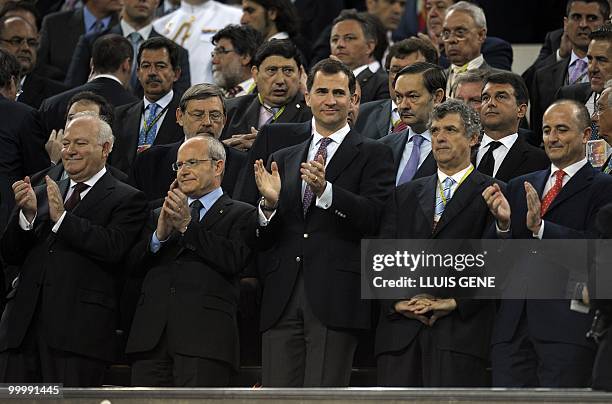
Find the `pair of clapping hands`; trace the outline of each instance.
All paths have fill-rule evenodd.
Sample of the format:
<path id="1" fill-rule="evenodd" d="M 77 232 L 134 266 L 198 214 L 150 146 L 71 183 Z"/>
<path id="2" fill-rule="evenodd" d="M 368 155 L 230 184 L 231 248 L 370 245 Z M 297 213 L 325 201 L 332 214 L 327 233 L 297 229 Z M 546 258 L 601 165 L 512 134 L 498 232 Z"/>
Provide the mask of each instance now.
<path id="1" fill-rule="evenodd" d="M 437 320 L 449 314 L 456 309 L 457 305 L 455 299 L 451 298 L 445 299 L 440 299 L 433 296 L 423 294 L 425 295 L 417 295 L 410 299 L 396 302 L 394 306 L 395 311 L 403 315 L 408 318 L 417 320 L 428 326 L 433 326 Z"/>

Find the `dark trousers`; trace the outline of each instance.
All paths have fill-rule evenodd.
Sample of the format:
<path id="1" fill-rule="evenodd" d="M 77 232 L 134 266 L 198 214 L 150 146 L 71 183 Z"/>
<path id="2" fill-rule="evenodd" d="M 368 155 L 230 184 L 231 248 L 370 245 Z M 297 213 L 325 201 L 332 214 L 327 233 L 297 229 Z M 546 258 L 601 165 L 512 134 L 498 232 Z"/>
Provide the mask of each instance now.
<path id="1" fill-rule="evenodd" d="M 542 341 L 529 336 L 526 316 L 524 312 L 517 330 L 511 341 L 493 344 L 491 355 L 494 387 L 547 387 L 568 388 L 589 387 L 595 351 L 580 345 L 556 342 Z"/>
<path id="2" fill-rule="evenodd" d="M 600 342 L 594 362 L 592 377 L 592 385 L 593 389 L 601 390 L 612 391 L 612 325 L 607 328 L 606 334 Z"/>
<path id="3" fill-rule="evenodd" d="M 490 384 L 487 369 L 487 362 L 480 358 L 460 352 L 439 349 L 435 329 L 428 327 L 423 327 L 415 339 L 403 350 L 396 352 L 390 352 L 379 355 L 377 359 L 377 381 L 379 386 L 392 387 L 485 387 Z M 417 321 L 408 319 L 403 321 Z"/>
<path id="4" fill-rule="evenodd" d="M 133 355 L 132 374 L 131 386 L 185 387 L 229 387 L 232 368 L 228 363 L 211 359 L 185 355 L 177 353 L 174 347 L 169 344 L 166 331 L 164 331 L 157 346 L 150 351 Z"/>
<path id="5" fill-rule="evenodd" d="M 313 313 L 308 303 L 304 289 L 303 277 L 300 272 L 291 298 L 279 322 L 272 328 L 264 332 L 262 338 L 262 382 L 264 387 L 345 387 L 349 385 L 353 359 L 357 344 L 358 336 L 349 330 L 336 330 L 327 327 L 319 321 Z"/>
<path id="6" fill-rule="evenodd" d="M 49 346 L 44 336 L 40 312 L 38 307 L 20 348 L 6 350 L 0 354 L 0 380 L 5 383 L 63 383 L 65 387 L 96 387 L 102 385 L 107 362 L 64 351 L 55 349 Z"/>

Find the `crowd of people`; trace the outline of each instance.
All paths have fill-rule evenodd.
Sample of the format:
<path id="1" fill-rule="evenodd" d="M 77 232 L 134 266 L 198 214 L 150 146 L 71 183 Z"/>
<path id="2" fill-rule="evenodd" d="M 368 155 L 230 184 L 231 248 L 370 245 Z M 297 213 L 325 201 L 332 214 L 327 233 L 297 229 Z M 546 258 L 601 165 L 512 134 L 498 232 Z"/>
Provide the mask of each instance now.
<path id="1" fill-rule="evenodd" d="M 132 386 L 227 387 L 242 365 L 261 365 L 260 384 L 265 387 L 346 387 L 359 357 L 371 355 L 379 387 L 591 387 L 612 390 L 612 306 L 587 282 L 572 300 L 480 300 L 407 292 L 404 299 L 371 301 L 361 296 L 360 242 L 369 238 L 402 239 L 598 239 L 612 235 L 612 159 L 607 157 L 612 141 L 612 29 L 608 0 L 568 0 L 562 27 L 549 33 L 536 60 L 521 76 L 511 71 L 513 55 L 509 42 L 488 35 L 484 10 L 468 1 L 426 0 L 423 32 L 405 39 L 394 34 L 406 12 L 406 0 L 366 0 L 362 12 L 341 1 L 242 0 L 238 5 L 209 0 L 12 0 L 0 2 L 0 247 L 3 270 L 3 312 L 0 322 L 0 382 L 62 383 L 66 386 L 101 386 L 110 364 L 129 363 Z"/>

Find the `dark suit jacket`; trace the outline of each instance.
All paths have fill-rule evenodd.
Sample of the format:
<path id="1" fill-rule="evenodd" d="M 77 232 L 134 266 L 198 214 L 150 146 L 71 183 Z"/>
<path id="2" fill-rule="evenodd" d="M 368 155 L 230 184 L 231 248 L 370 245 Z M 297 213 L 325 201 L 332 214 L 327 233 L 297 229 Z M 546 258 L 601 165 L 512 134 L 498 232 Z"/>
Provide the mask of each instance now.
<path id="1" fill-rule="evenodd" d="M 90 73 L 90 61 L 95 40 L 104 35 L 113 33 L 124 36 L 120 24 L 117 24 L 99 33 L 91 33 L 80 37 L 73 54 L 64 83 L 71 88 L 86 83 Z M 179 66 L 181 69 L 180 79 L 175 82 L 173 87 L 175 92 L 180 96 L 189 88 L 191 83 L 188 51 L 178 44 L 179 50 Z M 139 98 L 143 98 L 143 88 L 138 80 L 136 88 L 132 89 L 132 93 Z M 151 30 L 150 37 L 145 39 L 163 36 L 153 29 Z"/>
<path id="2" fill-rule="evenodd" d="M 183 355 L 210 358 L 228 363 L 238 370 L 239 364 L 239 347 L 236 317 L 239 294 L 239 274 L 248 263 L 251 253 L 245 242 L 246 230 L 256 214 L 252 206 L 231 199 L 224 194 L 210 209 L 196 226 L 190 224 L 183 236 L 175 234 L 154 254 L 150 252 L 149 243 L 157 225 L 159 209 L 155 212 L 142 241 L 138 245 L 137 253 L 143 256 L 141 269 L 146 273 L 126 349 L 128 353 L 145 352 L 153 349 L 158 343 L 164 331 L 170 344 L 176 352 Z"/>
<path id="3" fill-rule="evenodd" d="M 255 182 L 253 166 L 256 160 L 261 159 L 265 162 L 268 162 L 270 156 L 275 152 L 282 149 L 299 144 L 310 138 L 312 134 L 311 122 L 305 122 L 303 123 L 269 124 L 262 127 L 246 157 L 246 161 L 235 188 L 234 198 L 255 205 L 258 201 L 260 195 Z"/>
<path id="4" fill-rule="evenodd" d="M 494 68 L 508 71 L 512 71 L 513 53 L 511 44 L 500 38 L 487 36 L 481 48 L 481 53 L 488 65 Z M 441 54 L 439 64 L 441 67 L 446 68 L 450 67 L 450 62 L 444 54 Z"/>
<path id="5" fill-rule="evenodd" d="M 510 149 L 501 164 L 494 178 L 506 183 L 516 177 L 536 171 L 543 170 L 550 166 L 550 162 L 544 150 L 530 145 L 520 134 L 517 140 Z"/>
<path id="6" fill-rule="evenodd" d="M 362 103 L 366 103 L 372 101 L 386 99 L 390 99 L 388 83 L 388 76 L 384 69 L 380 68 L 374 73 L 368 68 L 367 68 L 355 77 L 360 85 L 362 90 L 361 101 Z"/>
<path id="7" fill-rule="evenodd" d="M 532 83 L 530 95 L 531 106 L 530 111 L 530 120 L 531 128 L 541 139 L 542 133 L 542 121 L 543 115 L 546 110 L 554 101 L 558 89 L 565 85 L 567 79 L 567 75 L 570 58 L 568 57 L 558 62 L 544 67 L 536 71 Z"/>
<path id="8" fill-rule="evenodd" d="M 66 115 L 70 99 L 75 95 L 83 91 L 91 91 L 105 98 L 112 106 L 116 107 L 137 101 L 137 99 L 131 94 L 120 84 L 116 81 L 112 79 L 104 77 L 100 77 L 82 85 L 54 96 L 43 101 L 39 109 L 42 114 L 44 125 L 45 133 L 49 134 L 54 129 L 64 129 L 65 123 Z"/>
<path id="9" fill-rule="evenodd" d="M 35 73 L 31 73 L 27 75 L 22 88 L 23 91 L 17 100 L 38 110 L 43 100 L 60 93 L 68 89 L 68 87 L 61 83 L 38 75 Z"/>
<path id="10" fill-rule="evenodd" d="M 601 207 L 612 202 L 612 177 L 599 172 L 588 163 L 572 177 L 553 201 L 543 218 L 544 224 L 543 239 L 573 239 L 596 238 L 600 235 L 596 227 L 596 216 Z M 591 326 L 592 314 L 578 313 L 569 309 L 570 302 L 566 300 L 547 301 L 543 300 L 502 300 L 495 324 L 492 343 L 511 341 L 524 310 L 528 320 L 528 330 L 530 337 L 543 341 L 568 343 L 593 348 L 593 342 L 586 339 L 585 334 Z M 532 232 L 525 227 L 527 204 L 523 182 L 528 181 L 533 185 L 541 199 L 546 182 L 550 174 L 550 168 L 515 178 L 509 182 L 505 194 L 511 207 L 511 237 L 519 239 L 532 239 Z"/>
<path id="11" fill-rule="evenodd" d="M 261 105 L 258 100 L 257 94 L 250 94 L 243 96 L 226 100 L 227 116 L 226 124 L 220 138 L 222 140 L 229 138 L 233 135 L 250 133 L 252 127 L 259 129 L 259 114 Z M 289 102 L 283 112 L 274 123 L 296 123 L 309 121 L 312 117 L 310 109 L 306 104 L 302 95 L 298 92 L 294 98 Z"/>
<path id="12" fill-rule="evenodd" d="M 383 99 L 360 104 L 359 115 L 354 128 L 365 137 L 373 139 L 379 139 L 388 135 L 391 124 L 392 103 L 390 99 Z"/>
<path id="13" fill-rule="evenodd" d="M 563 28 L 562 28 L 548 32 L 546 35 L 543 46 L 541 48 L 537 58 L 534 62 L 522 75 L 523 78 L 529 89 L 530 94 L 532 90 L 532 84 L 536 71 L 546 66 L 552 65 L 557 62 L 556 57 L 556 53 L 560 46 L 561 38 L 563 34 Z"/>
<path id="14" fill-rule="evenodd" d="M 78 42 L 80 36 L 85 33 L 83 10 L 82 8 L 78 8 L 72 11 L 62 11 L 49 14 L 44 18 L 40 34 L 41 40 L 38 53 L 38 65 L 43 67 L 49 78 L 60 81 L 63 81 L 70 65 L 72 55 Z M 118 20 L 117 16 L 113 16 L 110 23 L 110 26 L 117 24 Z"/>
<path id="15" fill-rule="evenodd" d="M 131 185 L 144 192 L 151 208 L 161 207 L 163 200 L 176 177 L 176 173 L 172 169 L 172 164 L 176 161 L 178 150 L 182 142 L 153 146 L 137 155 L 130 169 L 128 181 Z M 225 194 L 232 198 L 238 177 L 244 166 L 246 159 L 246 153 L 233 148 L 225 147 L 226 155 L 225 170 L 221 186 Z"/>
<path id="16" fill-rule="evenodd" d="M 113 129 L 116 139 L 114 147 L 109 159 L 110 164 L 126 173 L 128 173 L 131 166 L 137 154 L 138 140 L 144 107 L 144 100 L 115 108 L 115 115 L 113 125 Z M 175 92 L 172 99 L 168 105 L 167 112 L 160 125 L 158 120 L 158 130 L 153 145 L 159 145 L 172 143 L 184 140 L 184 135 L 183 128 L 176 122 L 176 110 L 180 100 L 180 96 Z"/>
<path id="17" fill-rule="evenodd" d="M 15 209 L 0 245 L 3 258 L 10 264 L 21 266 L 17 288 L 9 295 L 6 310 L 0 323 L 0 351 L 20 347 L 35 312 L 39 311 L 45 325 L 39 332 L 51 348 L 105 361 L 115 360 L 115 331 L 117 327 L 118 285 L 121 276 L 120 265 L 136 239 L 146 219 L 146 202 L 142 193 L 118 181 L 107 172 L 90 190 L 72 212 L 67 213 L 57 233 L 51 231 L 53 224 L 49 219 L 46 186 L 36 187 L 38 211 L 33 230 L 24 232 L 18 224 L 19 211 Z M 63 195 L 68 191 L 69 182 L 68 178 L 58 184 Z"/>
<path id="18" fill-rule="evenodd" d="M 64 173 L 64 167 L 61 161 L 59 163 L 46 168 L 34 174 L 30 178 L 31 184 L 33 187 L 40 186 L 45 184 L 45 176 L 49 176 L 53 180 L 57 182 L 61 180 Z M 106 166 L 107 171 L 116 179 L 122 182 L 127 183 L 128 176 L 119 170 L 111 166 L 107 165 Z"/>
<path id="19" fill-rule="evenodd" d="M 411 181 L 396 188 L 395 195 L 387 204 L 381 227 L 381 237 L 393 239 L 479 239 L 489 232 L 494 220 L 481 194 L 485 188 L 497 181 L 479 172 L 474 170 L 458 188 L 445 209 L 439 222 L 432 233 L 438 178 L 436 174 Z M 436 348 L 472 355 L 486 360 L 488 357 L 492 325 L 496 306 L 492 301 L 457 299 L 457 309 L 437 322 L 430 331 L 435 333 Z M 376 335 L 375 351 L 377 355 L 400 351 L 410 344 L 424 326 L 420 321 L 408 319 L 394 311 L 394 301 L 382 301 L 381 306 L 381 314 Z"/>
<path id="20" fill-rule="evenodd" d="M 299 270 L 303 272 L 305 293 L 315 316 L 327 327 L 355 329 L 368 329 L 371 324 L 371 302 L 360 298 L 360 239 L 377 233 L 384 204 L 393 189 L 393 172 L 391 152 L 387 146 L 361 137 L 356 131 L 350 131 L 328 164 L 326 170 L 326 179 L 332 185 L 333 203 L 327 210 L 319 208 L 313 203 L 305 217 L 303 213 L 300 171 L 300 165 L 307 157 L 310 139 L 299 144 L 276 152 L 270 158 L 278 164 L 282 185 L 278 209 L 267 227 L 258 227 L 257 237 L 260 249 L 269 250 L 267 265 L 260 267 L 260 280 L 263 286 L 260 329 L 266 330 L 274 326 L 279 319 L 292 294 Z"/>
<path id="21" fill-rule="evenodd" d="M 5 227 L 14 204 L 14 196 L 12 188 L 13 183 L 50 166 L 50 161 L 44 147 L 47 137 L 43 131 L 39 113 L 27 105 L 9 100 L 0 95 L 0 114 L 3 118 L 0 128 L 0 230 Z"/>
<path id="22" fill-rule="evenodd" d="M 555 95 L 555 99 L 572 99 L 585 104 L 591 96 L 593 92 L 589 83 L 579 83 L 577 84 L 560 87 Z"/>
<path id="23" fill-rule="evenodd" d="M 404 131 L 397 133 L 391 133 L 378 141 L 391 147 L 393 153 L 394 169 L 394 173 L 393 180 L 395 181 L 406 143 L 408 141 L 409 129 L 405 129 Z M 414 179 L 434 175 L 437 171 L 437 164 L 431 151 L 422 163 L 415 174 Z"/>

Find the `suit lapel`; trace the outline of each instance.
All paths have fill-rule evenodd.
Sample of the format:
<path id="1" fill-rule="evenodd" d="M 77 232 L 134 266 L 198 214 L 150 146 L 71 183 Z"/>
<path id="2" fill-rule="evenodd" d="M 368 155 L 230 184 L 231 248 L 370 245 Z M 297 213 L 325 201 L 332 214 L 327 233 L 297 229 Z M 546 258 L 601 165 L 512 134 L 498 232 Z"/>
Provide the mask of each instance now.
<path id="1" fill-rule="evenodd" d="M 302 162 L 306 161 L 310 144 L 312 140 L 312 136 L 300 144 L 291 150 L 293 151 L 287 155 L 285 161 L 285 171 L 283 180 L 283 184 L 286 184 L 286 195 L 291 199 L 287 208 L 294 211 L 299 219 L 303 221 L 302 198 L 302 182 L 300 170 L 301 164 Z"/>
<path id="2" fill-rule="evenodd" d="M 300 104 L 304 100 L 299 92 L 285 107 L 285 109 L 283 112 L 274 123 L 288 123 L 299 122 L 295 119 L 300 112 L 305 107 Z"/>
<path id="3" fill-rule="evenodd" d="M 130 164 L 133 160 L 137 150 L 140 130 L 140 125 L 142 117 L 144 106 L 144 101 L 139 101 L 141 102 L 136 103 L 126 111 L 126 125 L 125 132 L 128 136 L 127 137 L 129 143 L 127 149 L 127 157 Z"/>
<path id="4" fill-rule="evenodd" d="M 154 143 L 155 145 L 162 144 L 166 144 L 171 143 L 177 140 L 174 137 L 176 130 L 175 131 L 177 125 L 175 115 L 176 117 L 176 111 L 178 104 L 178 99 L 177 94 L 178 93 L 174 92 L 174 96 L 169 104 L 164 118 L 155 138 Z"/>
<path id="5" fill-rule="evenodd" d="M 408 129 L 401 131 L 401 132 L 389 135 L 391 138 L 392 142 L 390 145 L 392 149 L 395 166 L 395 171 L 397 174 L 401 160 L 402 156 L 408 137 Z"/>
<path id="6" fill-rule="evenodd" d="M 243 115 L 242 122 L 253 122 L 253 125 L 245 125 L 249 127 L 247 129 L 250 133 L 250 126 L 254 126 L 258 128 L 259 122 L 260 103 L 256 96 L 255 96 L 251 102 L 247 107 L 242 115 Z M 227 137 L 238 133 L 232 133 Z M 240 113 L 238 110 L 236 113 Z"/>
<path id="7" fill-rule="evenodd" d="M 423 213 L 425 217 L 426 222 L 433 226 L 434 213 L 435 203 L 435 197 L 437 190 L 437 173 L 427 178 L 427 180 L 423 182 L 419 181 L 420 189 L 415 190 L 418 198 L 419 204 Z"/>
<path id="8" fill-rule="evenodd" d="M 333 183 L 344 170 L 352 161 L 359 152 L 358 146 L 362 143 L 362 139 L 358 133 L 350 130 L 336 151 L 326 168 L 325 173 L 326 180 Z"/>
<path id="9" fill-rule="evenodd" d="M 447 204 L 441 217 L 439 222 L 436 227 L 433 234 L 434 237 L 448 224 L 452 222 L 454 218 L 458 216 L 464 209 L 474 201 L 480 192 L 479 184 L 482 183 L 482 177 L 474 170 L 458 187 L 450 200 Z"/>
<path id="10" fill-rule="evenodd" d="M 224 216 L 232 203 L 231 199 L 224 193 L 211 207 L 205 214 L 200 223 L 207 231 L 220 219 Z"/>
<path id="11" fill-rule="evenodd" d="M 495 176 L 497 178 L 507 182 L 518 169 L 522 164 L 525 159 L 526 148 L 524 144 L 524 140 L 519 136 L 518 138 L 512 146 L 503 160 Z"/>
<path id="12" fill-rule="evenodd" d="M 431 172 L 435 172 L 437 168 L 437 163 L 433 156 L 433 152 L 430 151 L 426 158 L 416 172 L 414 178 L 419 178 L 430 175 Z"/>
<path id="13" fill-rule="evenodd" d="M 387 135 L 389 132 L 390 123 L 391 119 L 391 112 L 392 114 L 391 107 L 392 105 L 391 100 L 384 100 L 384 102 L 381 102 L 379 107 L 375 113 L 378 115 L 378 119 L 376 121 L 377 128 L 379 133 L 383 134 L 383 136 Z"/>
<path id="14" fill-rule="evenodd" d="M 113 179 L 108 170 L 96 183 L 77 206 L 74 209 L 74 213 L 82 217 L 90 217 L 89 213 L 96 211 L 96 207 L 111 193 L 115 186 Z"/>
<path id="15" fill-rule="evenodd" d="M 548 209 L 545 216 L 557 206 L 574 195 L 581 191 L 592 183 L 595 171 L 589 163 L 588 163 L 580 169 L 567 183 L 561 190 L 559 194 L 553 200 Z"/>

